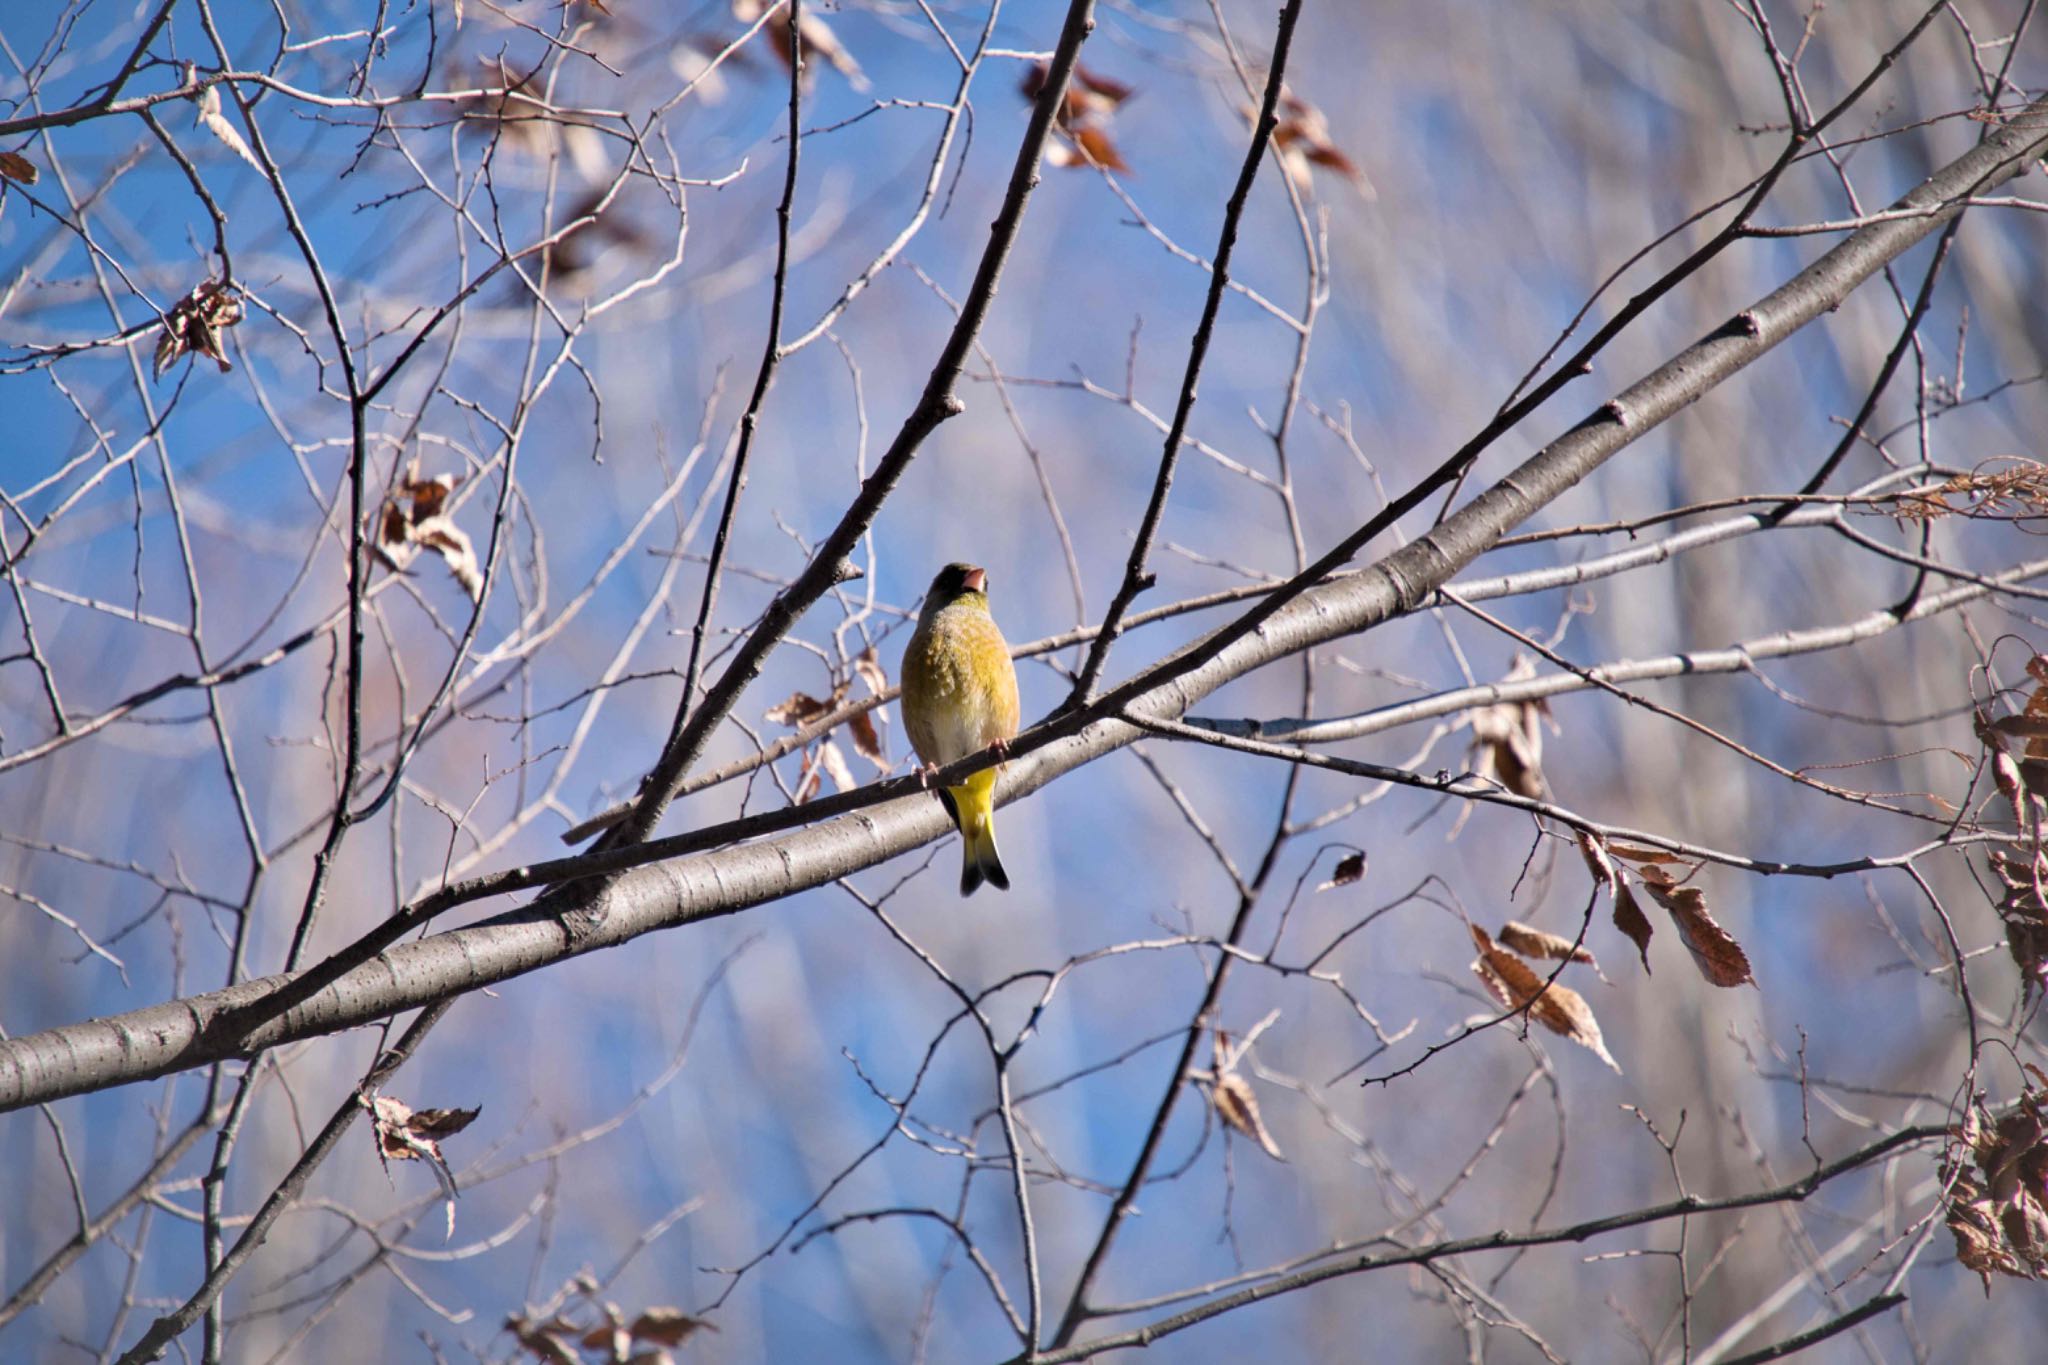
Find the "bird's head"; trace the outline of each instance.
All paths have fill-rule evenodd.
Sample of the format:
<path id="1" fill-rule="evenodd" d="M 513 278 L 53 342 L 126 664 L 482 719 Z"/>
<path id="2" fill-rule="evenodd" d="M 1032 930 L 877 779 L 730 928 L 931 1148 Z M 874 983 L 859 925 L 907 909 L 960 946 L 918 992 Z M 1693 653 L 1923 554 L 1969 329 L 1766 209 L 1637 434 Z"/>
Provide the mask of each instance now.
<path id="1" fill-rule="evenodd" d="M 977 603 L 986 609 L 987 601 L 987 573 L 982 567 L 956 562 L 947 565 L 937 573 L 926 595 L 924 608 L 927 612 L 965 600 Z"/>

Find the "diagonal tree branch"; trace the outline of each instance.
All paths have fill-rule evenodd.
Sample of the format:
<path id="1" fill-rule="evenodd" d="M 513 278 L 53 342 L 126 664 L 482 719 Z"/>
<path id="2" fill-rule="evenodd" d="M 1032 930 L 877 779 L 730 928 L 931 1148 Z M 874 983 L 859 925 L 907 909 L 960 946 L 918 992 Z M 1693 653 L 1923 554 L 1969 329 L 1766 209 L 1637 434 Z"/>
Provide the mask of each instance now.
<path id="1" fill-rule="evenodd" d="M 1816 1168 L 1796 1181 L 1749 1193 L 1713 1198 L 1692 1196 L 1566 1226 L 1513 1233 L 1503 1231 L 1412 1248 L 1350 1255 L 1229 1294 L 1140 1327 L 1037 1356 L 1039 1365 L 1064 1365 L 1113 1350 L 1148 1346 L 1159 1339 L 1238 1308 L 1336 1278 L 1395 1266 L 1424 1265 L 1443 1259 L 1517 1247 L 1580 1243 L 1611 1232 L 1707 1213 L 1803 1201 L 1825 1185 L 1896 1152 L 1948 1133 L 1946 1125 L 1920 1125 L 1901 1129 Z"/>
<path id="2" fill-rule="evenodd" d="M 1960 211 L 1965 198 L 2010 178 L 2048 147 L 2048 101 L 2041 101 L 1903 197 L 1901 206 L 1938 211 L 1874 223 L 1847 238 L 1777 290 L 1633 385 L 1421 537 L 1357 574 L 1322 583 L 1370 538 L 1378 517 L 1240 617 L 1131 678 L 1080 712 L 1065 714 L 1017 738 L 999 795 L 1013 800 L 1144 734 L 1123 713 L 1172 720 L 1221 685 L 1277 659 L 1376 626 L 1420 604 L 1498 538 L 1668 418 L 1837 305 L 1863 280 Z M 739 911 L 867 868 L 946 833 L 951 823 L 929 796 L 893 800 L 898 782 L 628 850 L 638 856 L 672 856 L 695 844 L 742 838 L 845 813 L 801 832 L 640 868 L 603 887 L 586 922 L 571 926 L 548 899 L 478 924 L 370 955 L 246 1035 L 208 1028 L 224 1012 L 257 1006 L 293 982 L 274 977 L 101 1020 L 55 1028 L 0 1044 L 0 1111 L 142 1079 L 263 1047 L 352 1027 L 663 928 Z M 810 568 L 837 561 L 822 553 Z"/>
<path id="3" fill-rule="evenodd" d="M 1152 493 L 1146 507 L 1122 579 L 1068 697 L 1068 707 L 1084 705 L 1093 690 L 1131 602 L 1155 582 L 1147 563 L 1175 474 L 1178 457 L 1197 396 L 1200 376 L 1224 293 L 1230 282 L 1228 270 L 1246 205 L 1275 128 L 1286 66 L 1302 1 L 1289 0 L 1281 11 L 1267 80 L 1244 162 L 1226 206 L 1203 309 L 1192 337 L 1174 414 L 1168 427 Z"/>
<path id="4" fill-rule="evenodd" d="M 674 794 L 746 687 L 757 677 L 771 651 L 814 603 L 843 579 L 843 566 L 927 438 L 945 421 L 965 409 L 955 390 L 970 352 L 991 307 L 1033 189 L 1038 182 L 1042 154 L 1081 46 L 1093 28 L 1093 0 L 1071 0 L 1061 35 L 1017 155 L 1002 206 L 956 320 L 917 404 L 841 519 L 791 585 L 776 596 L 687 721 L 680 725 L 642 786 L 637 810 L 604 841 L 610 846 L 641 841 L 656 826 Z M 685 695 L 678 708 L 686 712 L 692 699 Z"/>

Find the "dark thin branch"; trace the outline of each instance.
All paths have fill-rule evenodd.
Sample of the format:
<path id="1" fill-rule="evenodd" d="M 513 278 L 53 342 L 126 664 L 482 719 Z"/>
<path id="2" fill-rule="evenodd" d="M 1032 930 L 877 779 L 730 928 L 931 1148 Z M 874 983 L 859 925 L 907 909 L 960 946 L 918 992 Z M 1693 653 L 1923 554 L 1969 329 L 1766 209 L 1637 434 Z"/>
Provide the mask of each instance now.
<path id="1" fill-rule="evenodd" d="M 0 1328 L 37 1303 L 52 1284 L 91 1247 L 153 1193 L 158 1183 L 195 1143 L 225 1117 L 225 1109 L 199 1114 L 165 1146 L 129 1188 L 75 1233 L 67 1243 L 42 1263 L 0 1307 Z"/>
<path id="2" fill-rule="evenodd" d="M 1222 298 L 1230 282 L 1228 271 L 1244 212 L 1275 128 L 1287 61 L 1301 8 L 1301 0 L 1287 0 L 1281 11 L 1266 84 L 1246 155 L 1226 206 L 1203 308 L 1194 332 L 1174 413 L 1167 431 L 1155 481 L 1120 584 L 1066 701 L 1067 708 L 1079 707 L 1089 699 L 1113 643 L 1120 634 L 1122 618 L 1132 601 L 1157 580 L 1146 566 L 1171 487 Z"/>
<path id="3" fill-rule="evenodd" d="M 776 209 L 777 229 L 775 266 L 772 273 L 767 334 L 753 389 L 739 423 L 738 442 L 709 557 L 673 726 L 654 771 L 661 773 L 673 764 L 669 755 L 684 738 L 699 680 L 706 636 L 717 603 L 731 531 L 744 487 L 761 412 L 783 352 L 781 338 L 789 265 L 791 217 L 798 179 L 801 140 L 801 102 L 804 72 L 801 0 L 789 0 L 788 36 L 789 50 L 788 154 L 782 195 Z M 643 842 L 662 808 L 659 802 L 643 802 L 633 818 L 605 842 L 607 846 Z M 677 780 L 688 774 L 686 767 L 676 770 Z"/>
<path id="4" fill-rule="evenodd" d="M 176 1310 L 157 1319 L 133 1348 L 120 1358 L 120 1365 L 139 1365 L 162 1358 L 172 1343 L 212 1309 L 225 1285 L 264 1241 L 279 1217 L 298 1200 L 309 1180 L 365 1108 L 360 1098 L 367 1089 L 381 1084 L 404 1063 L 453 1003 L 452 999 L 433 1004 L 419 1016 L 395 1046 L 379 1056 L 368 1075 L 342 1101 L 329 1121 L 244 1227 L 241 1235 L 192 1296 Z"/>
<path id="5" fill-rule="evenodd" d="M 1905 1303 L 1907 1295 L 1895 1291 L 1878 1295 L 1855 1308 L 1815 1327 L 1753 1352 L 1729 1358 L 1722 1365 L 1754 1365 L 1791 1356 Z"/>
<path id="6" fill-rule="evenodd" d="M 1700 1214 L 1803 1201 L 1825 1185 L 1899 1150 L 1948 1134 L 1947 1125 L 1931 1124 L 1904 1128 L 1817 1168 L 1798 1180 L 1751 1193 L 1713 1198 L 1692 1196 L 1561 1227 L 1518 1233 L 1503 1231 L 1396 1251 L 1356 1254 L 1276 1278 L 1130 1330 L 1041 1354 L 1036 1365 L 1064 1365 L 1114 1350 L 1149 1346 L 1162 1338 L 1248 1305 L 1337 1278 L 1397 1266 L 1426 1265 L 1439 1260 L 1498 1250 L 1579 1242 L 1617 1231 Z"/>
<path id="7" fill-rule="evenodd" d="M 624 855 L 674 857 L 704 838 L 743 839 L 834 815 L 849 814 L 796 835 L 638 871 L 609 885 L 574 924 L 557 918 L 566 905 L 547 902 L 366 959 L 274 1016 L 262 1001 L 293 984 L 279 978 L 0 1043 L 0 1110 L 186 1068 L 258 1047 L 348 1027 L 661 928 L 742 910 L 872 865 L 943 834 L 951 825 L 930 797 L 875 805 L 910 789 L 910 778 L 631 849 Z M 1497 539 L 1629 445 L 1841 300 L 1881 265 L 1941 226 L 1940 216 L 1881 222 L 1850 236 L 1778 290 L 1628 389 L 1423 536 L 1360 573 L 1322 581 L 1370 538 L 1377 518 L 1244 614 L 1126 681 L 1083 710 L 1058 717 L 1017 737 L 998 796 L 1011 801 L 1143 733 L 1117 715 L 1172 719 L 1222 684 L 1282 657 L 1379 625 L 1416 606 Z M 2048 101 L 2041 101 L 1905 196 L 1915 207 L 1947 202 L 2009 177 L 2048 145 Z M 535 885 L 536 869 L 513 869 L 482 891 L 427 899 L 420 909 L 436 912 L 467 898 Z M 857 535 L 885 492 L 871 479 L 840 531 Z M 795 617 L 764 622 L 751 641 L 754 670 Z M 538 875 L 592 875 L 616 866 L 608 854 L 565 867 L 543 865 Z M 252 1032 L 211 1027 L 225 1014 L 253 1007 L 268 1021 Z M 839 560 L 830 540 L 806 574 Z M 987 762 L 970 759 L 942 776 L 949 782 Z M 803 579 L 777 602 L 809 600 Z"/>
<path id="8" fill-rule="evenodd" d="M 1012 168 L 1009 183 L 973 281 L 921 397 L 854 500 L 790 587 L 777 595 L 643 784 L 641 802 L 627 827 L 639 837 L 652 830 L 711 737 L 765 664 L 769 654 L 811 606 L 844 578 L 843 567 L 926 439 L 944 422 L 964 409 L 955 391 L 964 366 L 992 304 L 1037 179 L 1043 151 L 1081 46 L 1093 28 L 1094 0 L 1071 0 L 1060 38 Z"/>

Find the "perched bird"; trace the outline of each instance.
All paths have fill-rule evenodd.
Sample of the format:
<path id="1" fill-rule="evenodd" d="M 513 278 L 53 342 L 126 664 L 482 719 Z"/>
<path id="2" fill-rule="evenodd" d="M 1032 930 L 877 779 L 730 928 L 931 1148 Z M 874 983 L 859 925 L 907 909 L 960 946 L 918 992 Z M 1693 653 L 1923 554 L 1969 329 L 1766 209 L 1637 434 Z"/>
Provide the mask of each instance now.
<path id="1" fill-rule="evenodd" d="M 901 666 L 902 709 L 905 728 L 919 756 L 930 768 L 947 765 L 994 746 L 1000 753 L 1018 729 L 1020 709 L 1017 682 L 1008 647 L 989 610 L 985 569 L 955 562 L 940 570 L 929 588 Z M 993 789 L 999 768 L 981 770 L 942 794 L 964 841 L 960 894 L 970 895 L 985 881 L 1005 891 L 1010 883 L 999 857 L 993 829 Z"/>

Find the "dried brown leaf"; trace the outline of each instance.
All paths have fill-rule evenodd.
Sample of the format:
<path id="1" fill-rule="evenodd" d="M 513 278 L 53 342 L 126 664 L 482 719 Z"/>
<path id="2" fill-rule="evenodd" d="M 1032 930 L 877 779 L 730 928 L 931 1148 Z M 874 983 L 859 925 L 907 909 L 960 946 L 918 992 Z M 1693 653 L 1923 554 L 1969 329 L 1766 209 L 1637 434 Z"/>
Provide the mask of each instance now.
<path id="1" fill-rule="evenodd" d="M 2030 702 L 2029 712 L 2001 717 L 1992 722 L 1992 728 L 2001 735 L 2018 738 L 2037 739 L 2048 738 L 2048 715 L 2036 714 Z"/>
<path id="2" fill-rule="evenodd" d="M 1948 515 L 1959 515 L 1975 519 L 2014 520 L 2039 517 L 2048 512 L 2048 465 L 2018 457 L 2008 457 L 1934 485 L 1898 493 L 1893 515 L 1904 521 L 1929 520 Z"/>
<path id="3" fill-rule="evenodd" d="M 603 1350 L 607 1355 L 616 1358 L 623 1357 L 630 1348 L 632 1341 L 623 1326 L 607 1323 L 585 1333 L 580 1339 L 579 1344 L 587 1349 Z"/>
<path id="4" fill-rule="evenodd" d="M 849 718 L 847 724 L 856 752 L 886 773 L 892 766 L 888 758 L 886 749 L 875 724 L 873 711 L 863 711 Z"/>
<path id="5" fill-rule="evenodd" d="M 854 777 L 842 751 L 836 742 L 828 740 L 820 748 L 819 765 L 834 783 L 836 791 L 843 792 L 854 790 L 859 784 Z"/>
<path id="6" fill-rule="evenodd" d="M 2048 982 L 2048 906 L 2043 899 L 2044 887 L 2048 887 L 2048 865 L 2038 855 L 2025 859 L 1994 853 L 1991 858 L 1991 867 L 2006 888 L 1997 908 L 2005 930 L 2007 947 L 2021 978 L 2023 1005 L 2030 1003 L 2035 992 Z"/>
<path id="7" fill-rule="evenodd" d="M 574 1325 L 558 1318 L 536 1323 L 520 1315 L 513 1315 L 506 1320 L 505 1326 L 522 1350 L 548 1365 L 579 1365 L 578 1356 L 570 1344 L 578 1330 Z"/>
<path id="8" fill-rule="evenodd" d="M 836 690 L 831 696 L 822 700 L 800 691 L 764 711 L 763 717 L 767 722 L 799 728 L 812 723 L 830 713 L 838 703 L 841 693 Z"/>
<path id="9" fill-rule="evenodd" d="M 1255 1094 L 1249 1082 L 1239 1073 L 1233 1071 L 1217 1076 L 1212 1089 L 1212 1103 L 1221 1120 L 1231 1128 L 1252 1139 L 1272 1159 L 1284 1161 L 1284 1156 L 1265 1127 L 1259 1112 Z"/>
<path id="10" fill-rule="evenodd" d="M 1078 152 L 1082 162 L 1112 171 L 1127 172 L 1130 168 L 1110 138 L 1107 129 L 1095 122 L 1074 126 L 1068 133 L 1070 143 Z"/>
<path id="11" fill-rule="evenodd" d="M 380 515 L 374 548 L 380 559 L 400 573 L 408 569 L 422 547 L 437 553 L 473 601 L 480 600 L 483 589 L 483 575 L 471 540 L 445 510 L 449 496 L 462 480 L 446 473 L 431 479 L 420 479 L 416 460 L 404 472 Z"/>
<path id="12" fill-rule="evenodd" d="M 2030 792 L 2039 797 L 2048 796 L 2048 656 L 2037 655 L 2030 657 L 2025 669 L 2037 684 L 2021 716 L 2003 718 L 1995 724 L 2005 733 L 2024 734 L 2028 740 L 2019 766 L 2022 779 Z"/>
<path id="13" fill-rule="evenodd" d="M 1707 981 L 1722 988 L 1756 984 L 1748 959 L 1737 940 L 1718 924 L 1707 907 L 1704 892 L 1694 885 L 1680 885 L 1663 867 L 1652 865 L 1638 870 L 1648 892 L 1670 913 L 1681 938 Z"/>
<path id="14" fill-rule="evenodd" d="M 212 358 L 223 373 L 232 370 L 232 365 L 225 356 L 221 338 L 222 330 L 240 323 L 244 315 L 240 292 L 223 281 L 207 280 L 196 286 L 175 305 L 166 317 L 155 351 L 153 374 L 158 380 L 182 357 L 191 352 Z"/>
<path id="15" fill-rule="evenodd" d="M 444 1163 L 438 1140 L 462 1131 L 478 1116 L 481 1108 L 457 1109 L 433 1108 L 415 1111 L 402 1101 L 390 1095 L 378 1095 L 367 1102 L 380 1152 L 386 1159 L 409 1160 L 426 1160 L 439 1164 Z"/>
<path id="16" fill-rule="evenodd" d="M 1090 115 L 1106 115 L 1134 94 L 1134 88 L 1078 62 L 1074 66 L 1059 118 L 1062 123 Z M 1041 61 L 1031 64 L 1020 83 L 1019 90 L 1024 99 L 1035 103 L 1043 92 L 1049 72 L 1049 63 Z"/>
<path id="17" fill-rule="evenodd" d="M 1131 97 L 1135 92 L 1133 87 L 1108 77 L 1082 63 L 1076 62 L 1072 75 L 1073 82 L 1091 95 L 1105 101 L 1112 106 L 1119 104 Z"/>
<path id="18" fill-rule="evenodd" d="M 681 1344 L 698 1330 L 717 1331 L 716 1325 L 703 1318 L 693 1316 L 677 1308 L 662 1306 L 646 1309 L 633 1321 L 628 1330 L 634 1339 L 672 1347 Z"/>
<path id="19" fill-rule="evenodd" d="M 1549 791 L 1541 770 L 1543 724 L 1550 716 L 1546 701 L 1538 700 L 1518 702 L 1503 702 L 1466 711 L 1459 720 L 1472 729 L 1476 774 L 1495 781 L 1508 790 L 1533 800 L 1545 799 Z M 1517 682 L 1536 676 L 1534 660 L 1518 654 L 1502 682 Z"/>
<path id="20" fill-rule="evenodd" d="M 1950 1202 L 1947 1224 L 1955 1239 L 1958 1264 L 1980 1275 L 1987 1299 L 1990 1293 L 1991 1273 L 2020 1276 L 2025 1274 L 2016 1258 L 2004 1249 L 2003 1230 L 1990 1201 L 1955 1198 Z"/>
<path id="21" fill-rule="evenodd" d="M 1616 859 L 1639 865 L 1661 865 L 1678 863 L 1684 861 L 1679 855 L 1666 850 L 1648 846 L 1639 846 L 1608 840 L 1606 847 L 1609 853 Z"/>
<path id="22" fill-rule="evenodd" d="M 473 602 L 481 599 L 484 585 L 483 576 L 472 544 L 467 534 L 447 516 L 436 516 L 410 525 L 413 541 L 437 552 Z"/>
<path id="23" fill-rule="evenodd" d="M 1319 167 L 1341 174 L 1365 198 L 1374 199 L 1377 193 L 1362 171 L 1333 141 L 1326 117 L 1316 106 L 1289 91 L 1283 93 L 1280 116 L 1272 132 L 1272 141 L 1290 178 L 1305 192 L 1312 183 L 1311 167 Z M 1247 118 L 1254 117 L 1255 111 L 1246 109 Z"/>
<path id="24" fill-rule="evenodd" d="M 409 543 L 408 518 L 403 510 L 394 503 L 386 506 L 380 520 L 380 528 L 374 540 L 374 547 L 381 553 L 386 546 L 401 546 Z M 391 562 L 388 556 L 384 556 L 387 563 Z"/>
<path id="25" fill-rule="evenodd" d="M 1317 892 L 1321 892 L 1355 883 L 1362 879 L 1367 869 L 1367 855 L 1362 851 L 1355 851 L 1348 854 L 1338 862 L 1330 879 L 1318 885 Z"/>
<path id="26" fill-rule="evenodd" d="M 2048 1150 L 2043 1147 L 2044 1126 L 2041 1115 L 2029 1105 L 2023 1104 L 1991 1126 L 1989 1143 L 1979 1150 L 1979 1164 L 1985 1175 L 1988 1194 L 1996 1201 L 2007 1202 L 2023 1194 L 2038 1199 L 2048 1197 Z"/>
<path id="27" fill-rule="evenodd" d="M 843 77 L 854 90 L 864 92 L 872 88 L 860 64 L 846 48 L 828 22 L 806 8 L 800 20 L 800 34 L 806 57 L 805 85 L 810 81 L 810 59 L 822 59 Z M 783 7 L 770 17 L 766 25 L 766 35 L 786 70 L 793 59 L 788 11 Z M 732 13 L 741 23 L 751 23 L 761 15 L 764 7 L 761 0 L 732 0 Z"/>
<path id="28" fill-rule="evenodd" d="M 2038 1278 L 2048 1271 L 2048 1213 L 2035 1198 L 2019 1198 L 2001 1207 L 2001 1225 L 2016 1260 L 2027 1267 L 2029 1275 Z"/>
<path id="29" fill-rule="evenodd" d="M 39 171 L 35 164 L 19 153 L 9 151 L 0 153 L 0 177 L 28 185 L 34 185 L 39 177 Z"/>
<path id="30" fill-rule="evenodd" d="M 1298 149 L 1310 163 L 1335 170 L 1357 183 L 1364 184 L 1364 174 L 1340 151 L 1331 145 L 1319 143 L 1307 143 Z"/>
<path id="31" fill-rule="evenodd" d="M 1636 945 L 1646 974 L 1652 974 L 1646 953 L 1653 934 L 1652 926 L 1626 881 L 1618 882 L 1614 898 L 1613 921 L 1616 927 Z"/>
<path id="32" fill-rule="evenodd" d="M 1048 143 L 1045 153 L 1046 164 L 1059 168 L 1091 166 L 1127 173 L 1130 168 L 1115 145 L 1108 128 L 1118 107 L 1134 93 L 1133 88 L 1077 64 L 1055 119 L 1055 137 Z M 1035 102 L 1043 92 L 1050 65 L 1040 61 L 1028 69 L 1019 90 L 1026 100 Z"/>
<path id="33" fill-rule="evenodd" d="M 1604 839 L 1590 831 L 1581 829 L 1574 832 L 1576 841 L 1583 858 L 1596 883 L 1596 889 L 1605 888 L 1612 894 L 1620 883 L 1620 879 L 1612 861 L 1608 855 Z"/>
<path id="34" fill-rule="evenodd" d="M 408 1127 L 417 1135 L 437 1141 L 461 1132 L 481 1114 L 479 1106 L 468 1108 L 433 1108 L 414 1111 L 408 1121 Z"/>
<path id="35" fill-rule="evenodd" d="M 1572 940 L 1537 929 L 1521 922 L 1509 920 L 1503 923 L 1497 939 L 1500 944 L 1528 958 L 1540 960 L 1574 961 L 1598 966 L 1592 952 Z"/>
<path id="36" fill-rule="evenodd" d="M 462 480 L 448 473 L 424 480 L 418 477 L 416 460 L 408 468 L 400 483 L 398 495 L 410 501 L 410 519 L 416 523 L 441 515 L 449 496 Z"/>
<path id="37" fill-rule="evenodd" d="M 889 690 L 886 673 L 879 661 L 875 647 L 871 645 L 855 658 L 852 666 L 855 675 L 868 689 L 872 695 L 879 696 Z"/>
<path id="38" fill-rule="evenodd" d="M 1496 945 L 1483 928 L 1473 924 L 1469 929 L 1481 956 L 1472 963 L 1473 971 L 1504 1008 L 1511 1010 L 1527 1009 L 1529 1017 L 1554 1032 L 1589 1049 L 1620 1075 L 1621 1068 L 1606 1047 L 1595 1014 L 1580 994 L 1537 973 L 1513 953 Z"/>
<path id="39" fill-rule="evenodd" d="M 2001 1116 L 1994 1117 L 1980 1102 L 1972 1105 L 1952 1135 L 1941 1170 L 1950 1198 L 1947 1221 L 1956 1240 L 1958 1260 L 1983 1278 L 1987 1295 L 1991 1273 L 2031 1279 L 2048 1279 L 2048 1142 L 2048 1122 L 2042 1114 L 2043 1092 L 2030 1089 Z"/>
<path id="40" fill-rule="evenodd" d="M 1650 973 L 1647 952 L 1654 930 L 1610 854 L 1610 846 L 1604 838 L 1596 833 L 1581 829 L 1576 832 L 1576 841 L 1586 864 L 1596 883 L 1596 893 L 1603 886 L 1609 893 L 1613 902 L 1612 916 L 1614 925 L 1636 946 L 1646 974 Z"/>

